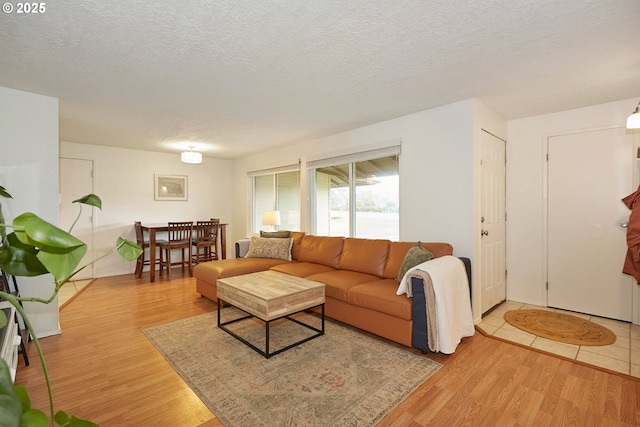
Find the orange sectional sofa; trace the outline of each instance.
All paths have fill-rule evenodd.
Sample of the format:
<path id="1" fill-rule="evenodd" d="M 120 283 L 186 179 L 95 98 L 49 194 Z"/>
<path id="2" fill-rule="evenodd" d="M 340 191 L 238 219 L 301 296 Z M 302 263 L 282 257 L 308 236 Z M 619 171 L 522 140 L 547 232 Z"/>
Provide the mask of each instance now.
<path id="1" fill-rule="evenodd" d="M 399 283 L 396 278 L 407 253 L 418 242 L 393 242 L 386 240 L 334 237 L 308 235 L 302 232 L 291 232 L 290 236 L 293 240 L 291 251 L 291 260 L 266 258 L 238 258 L 212 261 L 198 264 L 193 270 L 197 292 L 213 301 L 217 301 L 216 279 L 261 271 L 268 269 L 320 282 L 325 284 L 325 312 L 326 316 L 407 346 L 412 347 L 412 300 L 405 295 L 396 295 Z M 449 243 L 422 243 L 423 247 L 433 254 L 433 258 L 452 254 L 453 248 Z"/>

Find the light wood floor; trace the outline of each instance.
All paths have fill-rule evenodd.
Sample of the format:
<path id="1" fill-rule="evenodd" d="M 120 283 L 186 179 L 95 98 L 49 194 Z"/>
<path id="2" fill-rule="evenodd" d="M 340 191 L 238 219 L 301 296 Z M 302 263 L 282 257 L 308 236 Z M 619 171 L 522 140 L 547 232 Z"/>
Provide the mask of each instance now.
<path id="1" fill-rule="evenodd" d="M 63 334 L 41 339 L 53 385 L 55 407 L 104 426 L 191 426 L 210 427 L 222 425 L 180 378 L 142 333 L 140 329 L 215 310 L 215 304 L 195 293 L 195 280 L 172 273 L 173 281 L 162 278 L 153 284 L 130 275 L 98 279 L 61 311 L 60 321 Z M 465 340 L 453 355 L 425 355 L 443 364 L 442 368 L 380 422 L 379 426 L 617 426 L 640 426 L 640 380 L 592 368 L 478 334 Z M 29 344 L 30 366 L 26 368 L 20 359 L 16 382 L 27 386 L 34 407 L 47 410 L 48 404 L 41 370 L 33 344 Z"/>

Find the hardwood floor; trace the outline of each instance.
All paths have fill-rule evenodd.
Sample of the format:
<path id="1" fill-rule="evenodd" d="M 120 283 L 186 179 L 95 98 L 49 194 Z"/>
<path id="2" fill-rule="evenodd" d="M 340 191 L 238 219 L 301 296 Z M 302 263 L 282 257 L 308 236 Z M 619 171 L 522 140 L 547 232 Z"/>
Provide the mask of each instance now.
<path id="1" fill-rule="evenodd" d="M 187 277 L 176 278 L 180 273 L 176 270 L 171 281 L 161 277 L 154 283 L 130 275 L 98 279 L 60 312 L 62 335 L 41 339 L 53 387 L 55 407 L 105 426 L 190 426 L 210 427 L 222 425 L 148 341 L 140 329 L 215 310 L 215 304 L 195 293 L 195 280 Z M 442 368 L 380 422 L 378 426 L 565 426 L 640 426 L 640 380 L 596 369 L 477 334 L 463 341 L 454 355 L 431 354 L 427 356 L 443 364 Z M 48 411 L 48 399 L 35 347 L 29 343 L 30 366 L 26 368 L 20 359 L 16 382 L 27 387 L 34 407 Z"/>

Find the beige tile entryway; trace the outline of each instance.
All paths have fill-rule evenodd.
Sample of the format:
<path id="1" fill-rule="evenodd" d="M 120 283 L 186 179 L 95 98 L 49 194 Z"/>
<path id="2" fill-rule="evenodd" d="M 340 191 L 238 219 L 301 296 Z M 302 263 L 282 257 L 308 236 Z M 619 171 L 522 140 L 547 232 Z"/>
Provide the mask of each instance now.
<path id="1" fill-rule="evenodd" d="M 637 377 L 640 377 L 640 326 L 635 325 L 625 322 L 578 313 L 570 312 L 566 313 L 592 321 L 606 327 L 616 334 L 617 340 L 613 345 L 603 346 L 581 346 L 562 343 L 538 337 L 514 327 L 506 322 L 503 317 L 506 311 L 524 309 L 537 309 L 564 312 L 566 311 L 509 301 L 500 305 L 484 317 L 478 326 L 487 334 L 561 356 Z"/>

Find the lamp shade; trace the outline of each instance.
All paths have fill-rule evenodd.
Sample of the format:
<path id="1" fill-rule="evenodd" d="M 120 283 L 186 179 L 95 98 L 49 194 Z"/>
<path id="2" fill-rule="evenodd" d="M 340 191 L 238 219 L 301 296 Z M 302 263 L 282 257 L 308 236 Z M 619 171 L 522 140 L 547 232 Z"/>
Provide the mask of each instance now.
<path id="1" fill-rule="evenodd" d="M 627 122 L 626 128 L 631 129 L 639 129 L 640 127 L 640 112 L 632 114 L 628 117 Z"/>
<path id="2" fill-rule="evenodd" d="M 270 226 L 269 231 L 275 231 L 275 226 L 280 225 L 280 212 L 278 211 L 264 211 L 263 214 L 262 224 L 264 225 L 268 225 Z"/>
<path id="3" fill-rule="evenodd" d="M 626 127 L 628 129 L 639 129 L 640 127 L 640 103 L 639 103 L 634 112 L 629 116 L 627 120 Z"/>

